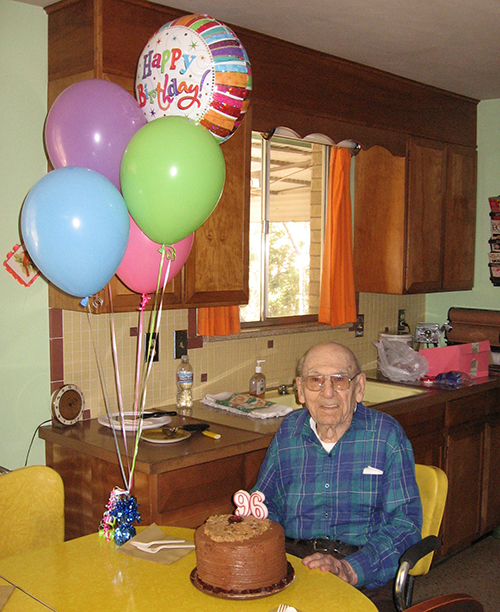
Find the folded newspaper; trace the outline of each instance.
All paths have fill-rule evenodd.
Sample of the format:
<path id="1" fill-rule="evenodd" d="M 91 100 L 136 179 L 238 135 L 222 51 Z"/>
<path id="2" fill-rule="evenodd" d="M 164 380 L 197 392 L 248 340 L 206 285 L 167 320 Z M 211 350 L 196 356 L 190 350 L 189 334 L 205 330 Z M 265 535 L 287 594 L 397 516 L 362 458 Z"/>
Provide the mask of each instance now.
<path id="1" fill-rule="evenodd" d="M 247 393 L 236 393 L 224 392 L 213 395 L 206 395 L 200 402 L 206 405 L 253 418 L 263 419 L 284 416 L 293 410 L 290 406 L 276 403 L 252 396 Z"/>

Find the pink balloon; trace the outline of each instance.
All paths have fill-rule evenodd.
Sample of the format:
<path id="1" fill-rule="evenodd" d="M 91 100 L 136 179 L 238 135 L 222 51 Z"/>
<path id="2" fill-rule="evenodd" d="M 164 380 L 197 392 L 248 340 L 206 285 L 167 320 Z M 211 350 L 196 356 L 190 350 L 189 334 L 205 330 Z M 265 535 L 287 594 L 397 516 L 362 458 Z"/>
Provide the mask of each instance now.
<path id="1" fill-rule="evenodd" d="M 122 282 L 132 291 L 143 294 L 155 293 L 157 287 L 161 255 L 159 251 L 161 245 L 154 242 L 144 234 L 130 215 L 130 229 L 128 245 L 124 256 L 116 273 Z M 171 262 L 167 279 L 168 283 L 180 272 L 190 253 L 194 239 L 194 232 L 173 245 L 176 251 L 176 259 Z M 162 271 L 160 285 L 162 287 L 168 268 L 168 260 L 165 256 Z"/>
<path id="2" fill-rule="evenodd" d="M 134 134 L 147 122 L 135 98 L 124 89 L 115 83 L 101 79 L 89 79 L 74 83 L 63 91 L 54 102 L 49 111 L 45 127 L 45 143 L 50 160 L 55 169 L 68 166 L 84 167 L 99 172 L 120 189 L 120 165 L 126 146 Z"/>

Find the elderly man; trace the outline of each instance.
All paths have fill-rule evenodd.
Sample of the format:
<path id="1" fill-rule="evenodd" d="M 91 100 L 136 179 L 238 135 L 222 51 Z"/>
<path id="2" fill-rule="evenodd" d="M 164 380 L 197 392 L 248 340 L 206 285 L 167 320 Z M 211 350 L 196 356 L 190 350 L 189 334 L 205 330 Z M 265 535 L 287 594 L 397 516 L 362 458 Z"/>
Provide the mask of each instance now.
<path id="1" fill-rule="evenodd" d="M 308 409 L 295 411 L 286 417 L 269 447 L 254 488 L 265 494 L 270 517 L 283 526 L 287 537 L 287 551 L 300 557 L 309 568 L 331 572 L 370 595 L 372 589 L 385 593 L 380 601 L 392 599 L 382 587 L 395 576 L 401 554 L 420 539 L 422 515 L 419 493 L 415 479 L 413 452 L 405 433 L 395 419 L 381 412 L 366 408 L 362 403 L 366 379 L 354 354 L 345 346 L 330 342 L 312 347 L 298 363 L 296 381 L 299 400 Z M 379 609 L 386 608 L 374 597 Z"/>

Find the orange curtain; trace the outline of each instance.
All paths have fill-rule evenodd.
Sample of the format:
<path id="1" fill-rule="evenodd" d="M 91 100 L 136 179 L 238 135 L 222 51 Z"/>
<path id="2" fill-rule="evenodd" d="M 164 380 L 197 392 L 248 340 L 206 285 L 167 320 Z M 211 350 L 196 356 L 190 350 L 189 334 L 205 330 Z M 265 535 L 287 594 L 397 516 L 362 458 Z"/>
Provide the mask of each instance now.
<path id="1" fill-rule="evenodd" d="M 331 151 L 325 235 L 324 245 L 318 321 L 333 326 L 337 326 L 356 321 L 356 307 L 354 281 L 352 247 L 352 220 L 350 190 L 350 177 L 351 155 L 347 149 L 332 147 Z"/>
<path id="2" fill-rule="evenodd" d="M 241 331 L 239 315 L 239 306 L 234 305 L 230 306 L 216 307 L 198 308 L 198 319 L 197 330 L 199 335 L 204 336 L 225 336 L 233 334 L 237 334 Z"/>

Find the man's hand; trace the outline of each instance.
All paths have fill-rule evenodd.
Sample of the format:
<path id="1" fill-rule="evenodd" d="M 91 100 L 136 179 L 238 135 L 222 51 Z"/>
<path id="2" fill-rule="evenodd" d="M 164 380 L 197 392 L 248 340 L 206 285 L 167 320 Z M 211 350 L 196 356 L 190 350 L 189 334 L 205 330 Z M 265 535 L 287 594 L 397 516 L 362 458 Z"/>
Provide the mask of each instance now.
<path id="1" fill-rule="evenodd" d="M 311 569 L 319 569 L 322 571 L 327 571 L 337 576 L 343 580 L 354 586 L 357 584 L 358 579 L 356 573 L 348 562 L 343 559 L 336 558 L 329 554 L 315 553 L 302 559 L 302 563 Z"/>

